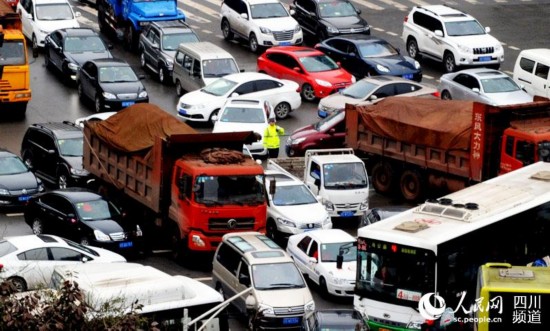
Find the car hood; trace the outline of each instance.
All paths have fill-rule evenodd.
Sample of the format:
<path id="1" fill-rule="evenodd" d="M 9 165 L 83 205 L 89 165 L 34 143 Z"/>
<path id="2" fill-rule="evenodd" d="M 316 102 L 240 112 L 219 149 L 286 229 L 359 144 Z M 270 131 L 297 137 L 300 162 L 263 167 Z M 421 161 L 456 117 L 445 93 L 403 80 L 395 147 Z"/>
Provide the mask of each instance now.
<path id="1" fill-rule="evenodd" d="M 499 106 L 516 104 L 532 102 L 534 97 L 521 90 L 518 91 L 510 92 L 496 93 L 486 94 L 486 99 L 493 105 Z"/>
<path id="2" fill-rule="evenodd" d="M 356 272 L 356 268 L 357 262 L 355 261 L 347 261 L 349 262 L 344 262 L 341 269 L 337 269 L 336 262 L 323 262 L 324 267 L 325 266 L 327 273 L 332 273 L 333 276 L 337 278 L 343 278 L 351 281 L 355 281 Z"/>
<path id="3" fill-rule="evenodd" d="M 133 82 L 124 82 L 104 83 L 106 82 L 99 83 L 104 91 L 115 94 L 132 93 L 138 93 L 145 90 L 145 89 L 141 81 L 137 81 Z"/>
<path id="4" fill-rule="evenodd" d="M 487 34 L 482 35 L 468 36 L 455 36 L 449 37 L 457 43 L 466 46 L 470 48 L 489 47 L 493 47 L 501 45 L 499 41 L 491 35 Z"/>
<path id="5" fill-rule="evenodd" d="M 179 102 L 189 105 L 206 105 L 215 102 L 223 103 L 225 99 L 225 95 L 223 96 L 217 96 L 203 92 L 199 89 L 185 94 L 180 98 Z"/>
<path id="6" fill-rule="evenodd" d="M 0 188 L 9 190 L 9 191 L 25 189 L 30 190 L 30 189 L 35 190 L 38 188 L 38 184 L 37 180 L 35 176 L 32 172 L 28 171 L 28 172 L 18 174 L 10 175 L 0 175 Z"/>
<path id="7" fill-rule="evenodd" d="M 336 70 L 325 71 L 319 72 L 311 72 L 307 73 L 314 79 L 319 79 L 327 81 L 333 84 L 344 83 L 352 83 L 352 75 L 343 69 L 338 69 Z"/>
<path id="8" fill-rule="evenodd" d="M 70 20 L 48 21 L 37 21 L 37 27 L 41 30 L 49 33 L 59 29 L 70 28 L 79 28 L 79 24 L 77 20 L 76 19 L 72 19 Z"/>
<path id="9" fill-rule="evenodd" d="M 103 52 L 90 52 L 72 53 L 66 52 L 65 55 L 66 57 L 76 64 L 80 66 L 86 62 L 87 61 L 95 59 L 106 58 L 112 58 L 112 56 L 110 52 L 106 51 L 101 51 Z"/>
<path id="10" fill-rule="evenodd" d="M 261 19 L 255 19 L 258 25 L 258 26 L 267 28 L 273 31 L 293 30 L 298 24 L 294 18 L 288 16 L 286 17 L 269 18 Z"/>
<path id="11" fill-rule="evenodd" d="M 291 135 L 291 139 L 295 139 L 303 137 L 309 137 L 313 135 L 321 133 L 319 131 L 315 130 L 313 125 L 308 125 L 303 127 L 302 127 L 295 130 Z"/>
<path id="12" fill-rule="evenodd" d="M 328 214 L 324 206 L 319 203 L 312 203 L 314 204 L 309 204 L 286 206 L 275 206 L 269 207 L 278 210 L 282 217 L 292 221 L 296 221 L 300 224 L 311 223 L 321 223 L 327 218 Z"/>
<path id="13" fill-rule="evenodd" d="M 284 289 L 266 290 L 256 290 L 254 293 L 256 297 L 258 304 L 262 303 L 270 306 L 274 308 L 285 308 L 289 307 L 302 306 L 309 302 L 313 300 L 310 292 L 307 286 L 303 288 Z"/>
<path id="14" fill-rule="evenodd" d="M 98 253 L 101 256 L 97 257 L 94 257 L 94 260 L 90 261 L 88 261 L 88 263 L 105 262 L 124 262 L 128 261 L 121 255 L 106 249 L 101 248 L 93 246 L 88 246 Z"/>
<path id="15" fill-rule="evenodd" d="M 345 108 L 345 103 L 355 104 L 362 101 L 363 100 L 356 99 L 349 97 L 343 95 L 339 93 L 335 94 L 333 94 L 321 99 L 320 104 L 326 107 L 333 109 L 341 109 Z"/>
<path id="16" fill-rule="evenodd" d="M 344 17 L 339 17 L 323 18 L 322 21 L 338 29 L 361 28 L 361 29 L 365 27 L 367 25 L 366 21 L 359 17 L 355 16 L 348 16 Z"/>
<path id="17" fill-rule="evenodd" d="M 105 220 L 92 220 L 88 221 L 84 220 L 83 223 L 89 226 L 90 228 L 99 230 L 105 234 L 117 233 L 124 232 L 124 230 L 120 224 L 113 220 L 107 219 Z"/>
<path id="18" fill-rule="evenodd" d="M 253 131 L 263 136 L 263 132 L 264 132 L 268 124 L 266 123 L 253 123 L 255 124 L 247 123 L 236 123 L 220 122 L 216 122 L 213 129 L 212 133 L 232 132 Z"/>
<path id="19" fill-rule="evenodd" d="M 132 6 L 133 12 L 137 15 L 145 18 L 149 18 L 166 17 L 175 16 L 178 14 L 177 9 L 176 2 L 172 1 L 147 1 L 145 2 L 134 2 Z"/>
<path id="20" fill-rule="evenodd" d="M 386 67 L 391 71 L 386 74 L 394 75 L 400 75 L 408 73 L 416 72 L 419 70 L 415 68 L 414 60 L 411 58 L 407 58 L 400 55 L 393 55 L 395 56 L 380 58 L 364 58 L 364 61 L 374 67 L 377 65 L 381 65 Z"/>

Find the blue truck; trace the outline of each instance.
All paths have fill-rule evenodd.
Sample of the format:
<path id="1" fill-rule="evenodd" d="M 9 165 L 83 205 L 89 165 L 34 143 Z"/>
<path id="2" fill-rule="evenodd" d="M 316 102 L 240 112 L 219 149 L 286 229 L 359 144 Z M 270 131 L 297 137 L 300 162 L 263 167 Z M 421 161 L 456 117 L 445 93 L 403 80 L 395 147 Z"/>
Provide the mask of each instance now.
<path id="1" fill-rule="evenodd" d="M 177 0 L 97 0 L 98 18 L 98 24 L 101 32 L 105 34 L 112 33 L 119 39 L 123 41 L 125 46 L 130 50 L 136 50 L 139 39 L 139 35 L 143 27 L 154 21 L 185 20 L 185 14 L 177 5 Z"/>

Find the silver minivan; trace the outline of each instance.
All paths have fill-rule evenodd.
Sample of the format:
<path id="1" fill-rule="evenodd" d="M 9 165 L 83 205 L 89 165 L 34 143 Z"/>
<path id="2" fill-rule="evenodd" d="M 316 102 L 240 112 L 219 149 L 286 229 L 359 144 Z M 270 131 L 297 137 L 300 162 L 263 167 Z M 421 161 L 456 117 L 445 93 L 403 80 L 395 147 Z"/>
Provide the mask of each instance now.
<path id="1" fill-rule="evenodd" d="M 252 287 L 251 293 L 242 295 L 231 303 L 241 312 L 247 315 L 250 330 L 269 328 L 279 328 L 287 330 L 300 330 L 302 321 L 314 313 L 315 309 L 313 298 L 303 276 L 287 253 L 273 241 L 261 233 L 255 232 L 235 232 L 224 235 L 222 240 L 215 253 L 212 272 L 215 289 L 222 294 L 225 298 L 229 298 Z"/>
<path id="2" fill-rule="evenodd" d="M 213 81 L 226 75 L 240 72 L 238 65 L 233 57 L 229 52 L 210 42 L 195 42 L 180 44 L 174 58 L 173 77 L 173 81 L 176 87 L 176 94 L 180 96 L 187 92 L 193 91 L 201 88 Z"/>

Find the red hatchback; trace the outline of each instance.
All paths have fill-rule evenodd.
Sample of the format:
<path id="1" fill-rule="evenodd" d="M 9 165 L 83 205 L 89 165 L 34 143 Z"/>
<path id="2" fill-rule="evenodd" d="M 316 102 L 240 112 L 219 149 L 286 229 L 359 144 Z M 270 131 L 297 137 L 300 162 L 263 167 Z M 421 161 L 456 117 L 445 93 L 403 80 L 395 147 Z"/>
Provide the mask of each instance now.
<path id="1" fill-rule="evenodd" d="M 342 68 L 330 58 L 322 52 L 312 48 L 297 46 L 284 46 L 280 47 L 273 47 L 266 50 L 257 60 L 257 68 L 259 72 L 265 73 L 277 78 L 291 80 L 299 84 L 302 98 L 308 101 L 314 101 L 318 98 L 322 98 L 330 94 L 337 92 L 355 82 L 355 77 Z"/>

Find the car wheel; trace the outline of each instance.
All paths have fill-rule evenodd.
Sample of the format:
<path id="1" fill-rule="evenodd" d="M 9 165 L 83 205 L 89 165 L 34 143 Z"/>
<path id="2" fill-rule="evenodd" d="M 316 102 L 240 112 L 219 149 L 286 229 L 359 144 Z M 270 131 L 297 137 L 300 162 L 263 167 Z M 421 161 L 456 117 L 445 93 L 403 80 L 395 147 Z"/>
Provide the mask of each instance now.
<path id="1" fill-rule="evenodd" d="M 213 117 L 218 115 L 219 109 L 215 109 L 217 110 L 214 110 L 211 114 L 209 118 L 209 121 L 213 126 L 215 122 L 213 118 Z"/>
<path id="2" fill-rule="evenodd" d="M 400 178 L 400 185 L 401 193 L 405 200 L 410 202 L 414 202 L 418 201 L 423 198 L 425 185 L 423 177 L 417 170 L 405 170 L 402 174 Z"/>
<path id="3" fill-rule="evenodd" d="M 147 67 L 146 66 L 146 62 L 144 52 L 143 50 L 140 55 L 140 66 L 143 68 Z"/>
<path id="4" fill-rule="evenodd" d="M 167 84 L 167 77 L 169 76 L 165 66 L 164 65 L 160 65 L 159 68 L 158 76 L 159 82 L 163 84 Z"/>
<path id="5" fill-rule="evenodd" d="M 32 38 L 32 48 L 34 52 L 35 48 L 37 51 L 38 47 L 38 44 L 36 36 L 33 33 Z"/>
<path id="6" fill-rule="evenodd" d="M 326 282 L 325 278 L 324 277 L 320 277 L 319 284 L 320 289 L 321 293 L 322 296 L 326 298 L 327 297 L 329 296 L 328 288 Z"/>
<path id="7" fill-rule="evenodd" d="M 304 84 L 301 90 L 301 97 L 305 100 L 309 102 L 311 102 L 315 101 L 316 97 L 315 96 L 315 92 L 312 86 L 311 85 L 306 83 L 307 84 Z"/>
<path id="8" fill-rule="evenodd" d="M 89 246 L 91 242 L 90 241 L 88 237 L 85 236 L 80 239 L 80 244 L 85 246 Z"/>
<path id="9" fill-rule="evenodd" d="M 418 59 L 420 58 L 419 53 L 417 41 L 413 38 L 412 37 L 408 39 L 406 47 L 407 47 L 407 51 L 410 57 L 411 57 L 414 59 Z"/>
<path id="10" fill-rule="evenodd" d="M 177 80 L 176 83 L 176 92 L 177 96 L 182 96 L 184 94 L 184 90 L 179 80 Z"/>
<path id="11" fill-rule="evenodd" d="M 456 67 L 457 67 L 455 63 L 455 59 L 452 53 L 450 52 L 446 52 L 443 59 L 444 68 L 447 73 L 451 73 L 455 71 L 456 71 Z"/>
<path id="12" fill-rule="evenodd" d="M 98 95 L 96 95 L 95 100 L 95 112 L 98 113 L 102 112 L 103 108 L 103 104 L 100 96 Z"/>
<path id="13" fill-rule="evenodd" d="M 443 91 L 442 91 L 441 95 L 441 99 L 446 100 L 452 100 L 452 98 L 450 92 L 446 90 L 445 90 Z"/>
<path id="14" fill-rule="evenodd" d="M 58 181 L 57 181 L 59 190 L 60 189 L 64 189 L 68 187 L 69 181 L 69 176 L 66 170 L 59 170 L 58 173 Z"/>
<path id="15" fill-rule="evenodd" d="M 277 118 L 278 119 L 284 119 L 289 116 L 287 115 L 290 113 L 291 109 L 290 105 L 286 102 L 281 102 L 275 107 L 274 111 Z"/>
<path id="16" fill-rule="evenodd" d="M 233 39 L 234 36 L 229 23 L 227 19 L 223 19 L 221 25 L 222 32 L 225 40 L 229 41 Z"/>
<path id="17" fill-rule="evenodd" d="M 19 277 L 12 277 L 7 279 L 13 286 L 16 292 L 18 293 L 27 291 L 27 285 L 24 279 L 23 279 Z"/>
<path id="18" fill-rule="evenodd" d="M 259 53 L 261 47 L 259 46 L 256 35 L 253 32 L 249 37 L 249 46 L 250 50 L 254 53 Z"/>
<path id="19" fill-rule="evenodd" d="M 44 233 L 44 228 L 42 220 L 41 220 L 37 217 L 35 217 L 32 223 L 32 228 L 33 234 L 38 235 L 40 235 Z"/>
<path id="20" fill-rule="evenodd" d="M 269 219 L 267 222 L 266 227 L 266 236 L 273 240 L 273 241 L 277 241 L 278 237 L 278 230 L 275 222 L 273 219 Z"/>

